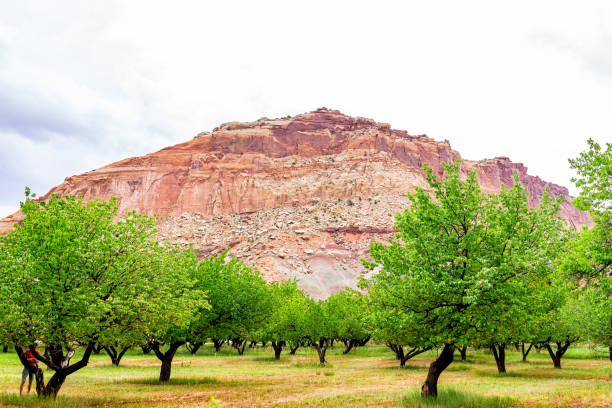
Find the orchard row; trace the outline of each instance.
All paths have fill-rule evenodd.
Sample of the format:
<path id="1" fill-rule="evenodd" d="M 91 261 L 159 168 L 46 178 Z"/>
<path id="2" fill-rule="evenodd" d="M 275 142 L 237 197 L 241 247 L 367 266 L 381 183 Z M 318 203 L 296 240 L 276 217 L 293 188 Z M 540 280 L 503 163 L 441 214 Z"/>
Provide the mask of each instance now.
<path id="1" fill-rule="evenodd" d="M 326 350 L 335 339 L 344 342 L 347 352 L 374 339 L 388 345 L 403 366 L 407 360 L 434 347 L 441 351 L 431 364 L 422 389 L 422 396 L 436 396 L 439 375 L 452 363 L 456 350 L 463 354 L 468 346 L 490 348 L 500 372 L 505 372 L 505 349 L 511 345 L 522 345 L 524 359 L 533 347 L 545 347 L 557 369 L 567 348 L 579 340 L 610 347 L 612 360 L 612 302 L 611 145 L 605 150 L 590 140 L 590 150 L 571 162 L 581 177 L 576 183 L 584 191 L 575 204 L 590 211 L 595 226 L 578 232 L 557 215 L 564 202 L 544 192 L 537 206 L 528 206 L 529 195 L 516 174 L 512 186 L 503 186 L 498 194 L 483 193 L 474 172 L 465 172 L 460 161 L 443 165 L 443 175 L 424 167 L 429 188 L 409 193 L 410 206 L 396 216 L 397 235 L 386 243 L 371 242 L 369 260 L 363 260 L 364 266 L 374 271 L 372 279 L 361 281 L 357 290 L 347 289 L 324 300 L 314 300 L 298 288 L 297 282 L 266 283 L 255 269 L 225 253 L 200 260 L 196 251 L 154 241 L 157 219 L 133 212 L 117 222 L 117 200 L 84 202 L 81 197 L 51 197 L 46 201 L 33 200 L 28 190 L 21 208 L 26 217 L 15 230 L 0 239 L 0 344 L 13 344 L 25 367 L 37 373 L 37 392 L 43 396 L 56 396 L 66 378 L 87 365 L 92 351 L 102 346 L 117 365 L 128 347 L 143 346 L 152 350 L 161 362 L 160 382 L 170 379 L 173 356 L 183 344 L 194 350 L 209 340 L 218 348 L 227 341 L 242 354 L 250 341 L 270 342 L 278 359 L 285 348 L 314 347 L 321 363 L 326 363 Z M 25 346 L 54 373 L 46 384 L 40 370 L 30 364 L 24 354 Z M 76 347 L 84 349 L 77 362 L 72 360 Z M 45 353 L 38 353 L 36 344 L 44 345 Z"/>

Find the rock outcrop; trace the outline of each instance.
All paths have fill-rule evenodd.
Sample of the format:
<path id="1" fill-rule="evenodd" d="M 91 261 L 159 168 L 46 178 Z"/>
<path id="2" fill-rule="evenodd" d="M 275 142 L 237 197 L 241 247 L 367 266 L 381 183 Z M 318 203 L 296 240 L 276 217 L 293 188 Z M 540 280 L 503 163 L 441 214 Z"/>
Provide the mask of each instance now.
<path id="1" fill-rule="evenodd" d="M 227 123 L 208 133 L 201 133 L 191 140 L 144 156 L 126 159 L 87 173 L 70 177 L 46 194 L 81 195 L 86 199 L 118 197 L 120 216 L 133 210 L 161 215 L 159 238 L 186 245 L 192 243 L 203 255 L 221 252 L 225 249 L 258 267 L 267 279 L 274 280 L 296 277 L 304 288 L 317 297 L 323 297 L 347 285 L 354 285 L 358 275 L 365 273 L 358 259 L 367 256 L 367 244 L 372 240 L 384 240 L 393 233 L 393 215 L 408 204 L 404 194 L 426 184 L 422 167 L 424 162 L 441 175 L 441 162 L 451 162 L 461 157 L 447 141 L 438 142 L 426 136 L 414 136 L 369 119 L 349 117 L 337 111 L 323 108 L 306 114 L 278 119 L 263 118 L 253 123 Z M 527 174 L 527 168 L 504 157 L 477 161 L 464 160 L 463 171 L 478 169 L 478 179 L 486 192 L 497 192 L 501 184 L 512 185 L 514 169 L 518 172 L 520 180 L 530 193 L 530 204 L 536 206 L 546 186 L 553 195 L 569 197 L 567 189 Z M 575 226 L 591 223 L 589 217 L 565 201 L 561 215 Z M 18 212 L 0 221 L 0 232 L 7 232 L 20 217 Z"/>

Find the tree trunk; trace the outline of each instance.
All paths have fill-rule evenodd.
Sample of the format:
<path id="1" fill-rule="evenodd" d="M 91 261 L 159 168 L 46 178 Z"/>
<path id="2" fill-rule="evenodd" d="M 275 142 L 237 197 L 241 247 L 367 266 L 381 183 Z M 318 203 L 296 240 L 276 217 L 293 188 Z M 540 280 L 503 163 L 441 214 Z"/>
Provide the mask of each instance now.
<path id="1" fill-rule="evenodd" d="M 187 348 L 192 355 L 196 354 L 199 349 L 203 344 L 203 342 L 196 342 L 194 343 L 189 343 L 187 346 Z"/>
<path id="2" fill-rule="evenodd" d="M 431 363 L 426 380 L 423 385 L 421 395 L 423 397 L 437 397 L 437 384 L 440 374 L 453 362 L 454 346 L 446 343 L 441 353 L 435 361 Z"/>
<path id="3" fill-rule="evenodd" d="M 554 368 L 558 368 L 559 369 L 561 368 L 561 364 L 560 360 L 552 350 L 548 350 L 550 347 L 550 345 L 547 349 L 552 360 Z"/>
<path id="4" fill-rule="evenodd" d="M 171 377 L 172 359 L 163 359 L 161 365 L 159 380 L 160 382 L 164 382 L 169 381 L 170 377 Z"/>
<path id="5" fill-rule="evenodd" d="M 44 375 L 42 369 L 38 368 L 37 369 L 35 375 L 36 387 L 35 387 L 37 395 L 40 396 L 44 393 L 45 386 L 44 379 Z"/>
<path id="6" fill-rule="evenodd" d="M 10 346 L 6 345 L 3 345 L 2 350 L 3 353 L 7 353 L 8 351 L 8 347 Z"/>
<path id="7" fill-rule="evenodd" d="M 169 380 L 171 375 L 171 367 L 173 358 L 177 350 L 181 345 L 186 343 L 182 341 L 171 343 L 168 349 L 165 353 L 161 353 L 160 346 L 157 342 L 152 344 L 152 348 L 159 360 L 162 362 L 161 367 L 159 381 L 164 382 Z"/>
<path id="8" fill-rule="evenodd" d="M 498 346 L 494 345 L 490 346 L 490 348 L 494 356 L 496 363 L 498 371 L 498 373 L 504 373 L 506 372 L 505 363 L 505 344 L 502 344 Z"/>
<path id="9" fill-rule="evenodd" d="M 43 386 L 43 380 L 42 370 L 36 369 L 36 387 L 38 395 L 44 397 L 56 397 L 67 376 L 86 366 L 95 346 L 95 343 L 90 343 L 87 347 L 80 361 L 70 365 L 70 360 L 74 354 L 74 350 L 68 350 L 68 354 L 64 355 L 62 346 L 54 345 L 46 345 L 49 352 L 50 359 L 44 357 L 38 353 L 34 346 L 30 346 L 30 350 L 36 359 L 42 362 L 55 372 L 47 384 Z M 18 355 L 24 354 L 19 346 L 15 346 Z"/>
<path id="10" fill-rule="evenodd" d="M 235 339 L 233 339 L 232 342 L 232 346 L 237 350 L 239 355 L 243 355 L 247 344 L 247 340 Z"/>
<path id="11" fill-rule="evenodd" d="M 150 353 L 151 349 L 150 345 L 142 345 L 141 348 L 143 354 L 146 355 Z"/>
<path id="12" fill-rule="evenodd" d="M 219 352 L 221 348 L 221 347 L 225 342 L 225 340 L 215 339 L 211 339 L 213 340 L 213 344 L 216 352 Z"/>
<path id="13" fill-rule="evenodd" d="M 366 338 L 360 340 L 356 340 L 356 346 L 358 346 L 362 347 L 366 345 L 369 341 L 371 337 L 369 334 Z"/>
<path id="14" fill-rule="evenodd" d="M 282 353 L 283 342 L 281 341 L 275 342 L 277 341 L 272 341 L 272 346 L 274 350 L 274 355 L 276 360 L 278 360 L 280 359 L 281 351 Z"/>
<path id="15" fill-rule="evenodd" d="M 406 362 L 417 355 L 422 353 L 431 349 L 431 347 L 427 347 L 420 349 L 416 347 L 412 348 L 412 349 L 405 353 L 403 349 L 400 345 L 399 347 L 401 351 L 400 366 L 405 367 Z"/>
<path id="16" fill-rule="evenodd" d="M 555 368 L 561 369 L 561 359 L 567 350 L 571 343 L 567 340 L 563 345 L 559 342 L 556 343 L 557 347 L 557 351 L 553 351 L 550 345 L 550 343 L 546 343 L 544 346 L 547 350 L 553 362 L 554 369 Z"/>
<path id="17" fill-rule="evenodd" d="M 291 345 L 290 350 L 289 354 L 291 355 L 295 355 L 295 354 L 297 350 L 300 346 L 298 345 L 294 346 L 292 346 Z"/>
<path id="18" fill-rule="evenodd" d="M 459 349 L 459 350 L 461 358 L 461 361 L 466 361 L 467 355 L 467 346 L 464 346 Z"/>
<path id="19" fill-rule="evenodd" d="M 325 364 L 327 363 L 325 357 L 326 351 L 329 345 L 329 340 L 327 339 L 321 338 L 318 343 L 314 341 L 314 344 L 318 354 L 319 360 L 321 364 Z"/>
<path id="20" fill-rule="evenodd" d="M 49 381 L 44 387 L 42 394 L 43 397 L 52 397 L 55 399 L 67 376 L 62 373 L 63 370 L 61 370 L 54 373 L 54 374 Z"/>
<path id="21" fill-rule="evenodd" d="M 355 345 L 355 341 L 354 340 L 350 340 L 347 342 L 348 341 L 344 341 L 345 348 L 343 352 L 343 354 L 347 354 L 352 350 Z"/>
<path id="22" fill-rule="evenodd" d="M 316 347 L 317 352 L 318 354 L 319 360 L 321 364 L 326 364 L 326 361 L 325 356 L 327 347 Z"/>
<path id="23" fill-rule="evenodd" d="M 104 349 L 111 359 L 112 364 L 116 366 L 119 366 L 120 362 L 124 355 L 130 347 L 131 346 L 125 347 L 118 352 L 117 351 L 113 346 L 103 346 L 102 348 Z"/>
<path id="24" fill-rule="evenodd" d="M 531 343 L 527 349 L 526 351 L 525 348 L 525 344 L 526 343 L 522 342 L 521 350 L 522 354 L 522 361 L 525 362 L 527 361 L 527 357 L 529 353 L 533 346 L 533 343 Z"/>
<path id="25" fill-rule="evenodd" d="M 386 343 L 387 347 L 388 347 L 394 352 L 396 359 L 401 361 L 404 356 L 403 350 L 402 346 L 396 344 L 390 343 Z"/>

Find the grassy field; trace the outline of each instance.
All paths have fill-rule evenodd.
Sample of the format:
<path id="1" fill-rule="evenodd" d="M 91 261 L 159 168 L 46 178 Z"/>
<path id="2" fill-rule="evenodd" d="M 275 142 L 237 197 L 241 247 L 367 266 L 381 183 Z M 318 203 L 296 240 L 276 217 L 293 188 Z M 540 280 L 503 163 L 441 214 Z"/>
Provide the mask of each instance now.
<path id="1" fill-rule="evenodd" d="M 92 406 L 149 407 L 207 407 L 211 406 L 262 407 L 363 407 L 424 406 L 418 394 L 429 364 L 435 356 L 435 352 L 423 354 L 408 362 L 407 367 L 401 368 L 387 347 L 374 345 L 359 349 L 346 356 L 341 355 L 342 347 L 337 346 L 328 352 L 329 365 L 319 366 L 314 349 L 300 349 L 294 357 L 284 353 L 279 361 L 274 360 L 272 348 L 249 349 L 244 356 L 237 356 L 233 349 L 225 348 L 217 354 L 211 346 L 205 346 L 194 356 L 182 349 L 175 356 L 171 382 L 161 385 L 157 381 L 159 362 L 153 355 L 127 354 L 118 368 L 111 365 L 108 357 L 103 354 L 93 356 L 89 366 L 69 377 L 55 402 L 40 403 L 35 396 L 18 397 L 21 367 L 15 353 L 0 354 L 0 406 L 47 406 L 69 407 Z M 520 353 L 510 352 L 507 358 L 507 375 L 497 375 L 493 358 L 490 354 L 469 350 L 467 362 L 455 361 L 441 376 L 439 386 L 441 406 L 486 407 L 514 406 L 521 407 L 612 407 L 612 365 L 604 353 L 596 355 L 589 349 L 571 348 L 562 361 L 563 369 L 556 371 L 546 353 L 531 353 L 527 363 L 520 362 Z M 45 371 L 47 379 L 51 372 Z"/>

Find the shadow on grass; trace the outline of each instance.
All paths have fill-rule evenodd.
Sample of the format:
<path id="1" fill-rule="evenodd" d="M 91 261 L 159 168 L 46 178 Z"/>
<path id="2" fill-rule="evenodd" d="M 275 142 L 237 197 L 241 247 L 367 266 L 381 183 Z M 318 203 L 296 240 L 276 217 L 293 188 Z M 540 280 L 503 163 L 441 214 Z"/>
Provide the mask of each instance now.
<path id="1" fill-rule="evenodd" d="M 491 377 L 495 378 L 514 377 L 530 377 L 530 375 L 525 375 L 525 373 L 523 372 L 508 372 L 502 373 L 490 371 L 483 371 L 477 370 L 479 371 L 474 371 L 474 375 L 480 377 Z"/>
<path id="2" fill-rule="evenodd" d="M 511 407 L 515 400 L 508 397 L 484 396 L 471 393 L 462 392 L 452 389 L 445 389 L 439 391 L 437 398 L 425 398 L 421 397 L 420 392 L 414 392 L 402 398 L 401 405 L 408 407 L 433 407 L 456 408 L 494 408 Z"/>
<path id="3" fill-rule="evenodd" d="M 221 357 L 243 357 L 238 354 L 236 350 L 230 347 L 223 347 L 217 352 L 212 345 L 208 346 L 204 346 L 198 350 L 197 354 L 191 354 L 189 351 L 181 349 L 176 353 L 176 356 L 183 357 L 208 356 Z M 246 350 L 243 356 L 248 355 L 250 351 Z"/>
<path id="4" fill-rule="evenodd" d="M 330 363 L 324 364 L 316 362 L 312 362 L 308 361 L 310 362 L 299 362 L 289 365 L 289 367 L 296 368 L 331 368 L 334 366 Z"/>
<path id="5" fill-rule="evenodd" d="M 452 364 L 445 370 L 448 371 L 467 371 L 471 370 L 471 367 L 464 365 L 452 365 Z"/>
<path id="6" fill-rule="evenodd" d="M 521 361 L 523 360 L 519 361 L 518 360 L 517 364 L 529 365 L 547 367 L 552 365 L 550 364 L 552 364 L 550 360 L 533 360 Z"/>
<path id="7" fill-rule="evenodd" d="M 500 373 L 492 371 L 474 371 L 474 376 L 499 378 L 508 377 L 515 377 L 537 379 L 566 379 L 595 380 L 604 379 L 604 376 L 598 375 L 592 371 L 581 369 L 576 369 L 568 368 L 559 370 L 559 369 L 539 369 L 534 369 L 525 371 Z"/>
<path id="8" fill-rule="evenodd" d="M 162 382 L 157 378 L 146 378 L 126 379 L 118 380 L 117 383 L 131 384 L 140 385 L 157 385 L 161 386 L 170 385 L 221 385 L 219 384 L 228 385 L 235 385 L 238 383 L 234 381 L 225 382 L 213 377 L 202 377 L 198 378 L 172 378 L 168 381 Z"/>
<path id="9" fill-rule="evenodd" d="M 21 396 L 15 393 L 0 393 L 0 404 L 1 406 L 36 407 L 46 407 L 53 408 L 98 406 L 103 406 L 115 403 L 121 403 L 121 401 L 116 399 L 106 398 L 69 397 L 60 395 L 55 399 L 42 399 L 33 394 Z"/>
<path id="10" fill-rule="evenodd" d="M 456 363 L 461 364 L 472 364 L 478 363 L 482 362 L 471 357 L 470 357 L 465 360 L 455 360 Z"/>
<path id="11" fill-rule="evenodd" d="M 275 363 L 273 362 L 280 363 L 283 358 L 281 355 L 281 360 L 277 360 L 274 356 L 256 356 L 250 359 L 253 361 L 271 363 Z"/>
<path id="12" fill-rule="evenodd" d="M 407 364 L 401 367 L 398 363 L 397 365 L 389 366 L 390 367 L 385 367 L 385 369 L 396 370 L 425 370 L 429 367 L 425 366 L 423 366 L 413 365 Z"/>

